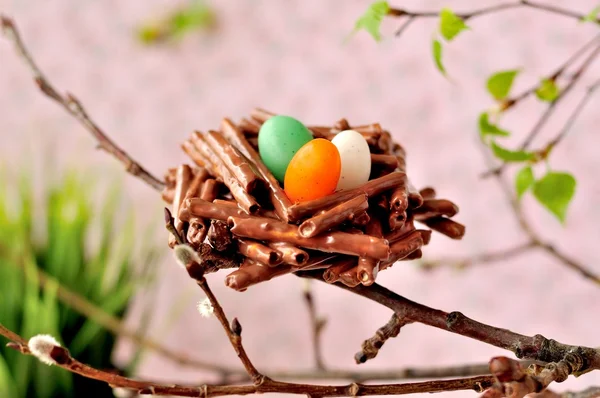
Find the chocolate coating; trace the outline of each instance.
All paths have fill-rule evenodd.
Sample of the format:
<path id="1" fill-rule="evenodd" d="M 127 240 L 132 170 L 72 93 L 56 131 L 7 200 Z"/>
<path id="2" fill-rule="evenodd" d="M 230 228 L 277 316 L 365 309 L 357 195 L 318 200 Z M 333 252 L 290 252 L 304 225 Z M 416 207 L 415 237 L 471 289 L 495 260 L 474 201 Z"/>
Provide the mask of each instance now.
<path id="1" fill-rule="evenodd" d="M 300 235 L 297 226 L 265 218 L 253 217 L 244 218 L 236 217 L 229 217 L 228 224 L 231 228 L 231 232 L 238 236 L 249 237 L 260 240 L 291 243 L 298 246 L 326 252 L 331 252 L 382 259 L 388 259 L 391 251 L 387 240 L 366 235 L 351 234 L 337 231 L 330 232 L 311 238 L 305 238 Z"/>
<path id="2" fill-rule="evenodd" d="M 308 238 L 313 237 L 336 226 L 349 219 L 356 213 L 366 214 L 365 212 L 368 207 L 367 195 L 362 195 L 349 200 L 319 214 L 303 222 L 299 227 L 299 232 L 303 237 Z"/>
<path id="3" fill-rule="evenodd" d="M 295 221 L 314 214 L 319 211 L 327 209 L 348 200 L 365 194 L 370 198 L 395 187 L 405 180 L 405 174 L 400 172 L 394 172 L 385 176 L 369 181 L 362 186 L 354 189 L 340 191 L 322 198 L 293 205 L 289 209 L 289 213 L 290 219 Z"/>
<path id="4" fill-rule="evenodd" d="M 223 119 L 221 126 L 223 135 L 245 156 L 247 157 L 252 164 L 258 171 L 265 181 L 269 190 L 270 199 L 280 219 L 286 221 L 288 220 L 288 209 L 292 204 L 281 188 L 278 182 L 272 174 L 262 162 L 256 150 L 252 147 L 239 130 L 229 119 Z"/>

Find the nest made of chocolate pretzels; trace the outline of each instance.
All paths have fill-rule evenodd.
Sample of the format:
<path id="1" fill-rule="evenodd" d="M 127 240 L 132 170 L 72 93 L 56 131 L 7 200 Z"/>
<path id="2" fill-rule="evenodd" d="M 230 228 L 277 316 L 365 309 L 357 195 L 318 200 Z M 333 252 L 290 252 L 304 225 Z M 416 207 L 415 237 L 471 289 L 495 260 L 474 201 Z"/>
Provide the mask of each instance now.
<path id="1" fill-rule="evenodd" d="M 339 282 L 351 287 L 373 284 L 378 274 L 398 261 L 417 259 L 422 256 L 421 248 L 429 243 L 432 229 L 453 239 L 460 239 L 464 234 L 464 226 L 450 219 L 458 212 L 458 207 L 449 200 L 437 199 L 434 188 L 414 189 L 406 174 L 406 152 L 378 123 L 351 127 L 344 118 L 330 127 L 316 126 L 308 127 L 316 138 L 332 139 L 340 131 L 352 129 L 364 136 L 370 148 L 372 169 L 369 181 L 359 188 L 339 191 L 322 198 L 296 204 L 290 202 L 279 183 L 262 162 L 257 150 L 260 125 L 275 114 L 256 108 L 248 119 L 242 119 L 237 125 L 227 118 L 222 121 L 220 129 L 206 133 L 194 132 L 181 146 L 195 165 L 183 164 L 167 171 L 163 199 L 172 205 L 175 226 L 186 242 L 211 261 L 210 270 L 238 267 L 225 278 L 227 286 L 239 291 L 274 277 L 302 270 L 323 269 L 323 279 L 329 283 Z M 418 229 L 414 223 L 422 224 L 430 229 Z M 169 243 L 172 248 L 176 240 L 170 234 Z"/>

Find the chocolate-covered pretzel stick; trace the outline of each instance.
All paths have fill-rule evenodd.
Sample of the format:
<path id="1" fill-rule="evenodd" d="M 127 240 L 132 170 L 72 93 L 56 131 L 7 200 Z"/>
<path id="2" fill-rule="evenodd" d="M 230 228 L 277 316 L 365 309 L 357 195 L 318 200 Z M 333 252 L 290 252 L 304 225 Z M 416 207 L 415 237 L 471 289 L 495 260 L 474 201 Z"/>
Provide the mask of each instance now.
<path id="1" fill-rule="evenodd" d="M 356 271 L 358 279 L 362 284 L 368 286 L 374 283 L 377 276 L 380 261 L 376 259 L 364 257 L 360 257 L 357 266 Z M 366 227 L 366 233 L 371 236 L 378 237 L 383 237 L 383 231 L 381 221 L 375 217 L 372 217 Z"/>
<path id="2" fill-rule="evenodd" d="M 240 254 L 251 259 L 268 265 L 272 267 L 278 265 L 283 261 L 282 254 L 278 251 L 268 247 L 259 242 L 249 239 L 244 239 L 240 238 L 237 240 L 238 244 L 238 249 Z"/>
<path id="3" fill-rule="evenodd" d="M 381 152 L 385 154 L 392 154 L 393 142 L 393 140 L 391 134 L 387 131 L 383 131 L 380 136 L 377 143 L 377 149 Z"/>
<path id="4" fill-rule="evenodd" d="M 359 279 L 358 278 L 358 265 L 355 265 L 355 266 L 343 272 L 339 275 L 339 279 L 338 282 L 340 282 L 349 287 L 355 287 L 361 283 Z"/>
<path id="5" fill-rule="evenodd" d="M 196 248 L 205 240 L 208 230 L 208 221 L 198 217 L 189 217 L 189 224 L 187 234 L 187 239 L 189 244 Z M 209 174 L 205 169 L 201 168 L 196 174 L 189 187 L 185 199 L 186 199 L 180 209 L 179 214 L 187 204 L 187 200 L 196 197 L 201 196 L 201 192 L 205 189 L 206 185 L 209 185 L 209 181 L 216 182 L 215 180 L 211 179 L 207 181 Z"/>
<path id="6" fill-rule="evenodd" d="M 212 166 L 208 160 L 197 150 L 194 144 L 190 141 L 185 141 L 181 146 L 184 152 L 199 166 L 206 169 L 213 175 L 217 175 L 213 169 Z"/>
<path id="7" fill-rule="evenodd" d="M 395 156 L 391 155 L 383 154 L 375 154 L 371 153 L 371 161 L 373 166 L 378 167 L 384 170 L 395 170 L 398 166 L 398 160 Z"/>
<path id="8" fill-rule="evenodd" d="M 392 253 L 391 258 L 397 261 L 407 256 L 411 253 L 421 248 L 424 244 L 423 234 L 424 230 L 416 230 L 409 233 L 404 237 L 391 244 L 390 248 Z"/>
<path id="9" fill-rule="evenodd" d="M 161 197 L 163 200 L 164 201 L 169 204 L 172 204 L 174 199 L 174 189 L 172 188 L 170 189 L 165 187 L 161 193 Z"/>
<path id="10" fill-rule="evenodd" d="M 356 214 L 350 220 L 353 226 L 360 227 L 367 225 L 370 220 L 370 218 L 369 214 L 365 211 L 364 212 Z"/>
<path id="11" fill-rule="evenodd" d="M 302 247 L 328 252 L 334 252 L 359 256 L 371 257 L 386 260 L 390 254 L 389 244 L 386 240 L 369 236 L 335 231 L 326 233 L 313 238 L 305 238 L 300 235 L 296 226 L 270 219 L 257 217 L 242 218 L 238 217 L 229 217 L 228 224 L 231 228 L 231 232 L 238 236 L 253 238 L 259 240 L 290 243 Z"/>
<path id="12" fill-rule="evenodd" d="M 347 271 L 356 267 L 357 261 L 356 257 L 345 257 L 336 261 L 328 268 L 324 271 L 323 275 L 323 279 L 328 283 L 333 283 L 337 282 L 340 278 L 341 274 Z"/>
<path id="13" fill-rule="evenodd" d="M 414 219 L 418 221 L 430 218 L 441 216 L 452 217 L 457 214 L 459 209 L 454 203 L 448 200 L 442 199 L 430 199 L 424 201 L 421 207 L 413 210 Z"/>
<path id="14" fill-rule="evenodd" d="M 383 133 L 383 129 L 379 123 L 371 123 L 373 124 L 361 125 L 352 127 L 352 129 L 362 134 L 364 133 L 369 134 L 379 134 Z"/>
<path id="15" fill-rule="evenodd" d="M 256 201 L 244 188 L 228 169 L 225 164 L 212 148 L 207 143 L 204 136 L 200 132 L 195 132 L 192 136 L 192 141 L 196 148 L 212 165 L 213 173 L 216 173 L 215 177 L 222 179 L 223 183 L 228 187 L 231 193 L 238 203 L 240 207 L 250 214 L 256 213 L 260 207 Z"/>
<path id="16" fill-rule="evenodd" d="M 225 281 L 225 285 L 237 291 L 243 291 L 251 286 L 271 279 L 275 277 L 280 276 L 292 272 L 292 267 L 287 265 L 280 265 L 276 267 L 269 267 L 268 265 L 260 263 L 246 257 L 239 269 L 233 272 L 226 277 Z"/>
<path id="17" fill-rule="evenodd" d="M 436 197 L 436 192 L 434 188 L 430 187 L 425 187 L 419 191 L 420 195 L 422 196 L 424 200 L 433 199 Z"/>
<path id="18" fill-rule="evenodd" d="M 409 206 L 411 209 L 415 209 L 420 207 L 423 203 L 424 199 L 420 193 L 408 179 L 408 196 Z"/>
<path id="19" fill-rule="evenodd" d="M 436 217 L 420 221 L 426 225 L 430 228 L 447 236 L 452 239 L 458 240 L 462 238 L 465 232 L 465 228 L 463 225 L 444 217 Z"/>
<path id="20" fill-rule="evenodd" d="M 193 216 L 215 220 L 226 221 L 232 216 L 240 218 L 245 217 L 249 217 L 248 214 L 234 204 L 225 204 L 225 201 L 220 201 L 217 203 L 209 202 L 199 198 L 194 198 L 192 199 L 186 200 L 185 211 L 181 212 L 180 217 L 185 220 Z"/>
<path id="21" fill-rule="evenodd" d="M 348 130 L 351 128 L 347 119 L 343 118 L 334 123 L 333 128 L 332 130 L 341 131 Z"/>
<path id="22" fill-rule="evenodd" d="M 321 213 L 301 223 L 298 229 L 301 236 L 307 238 L 315 236 L 336 226 L 349 219 L 353 218 L 353 215 L 359 213 L 364 213 L 368 207 L 368 202 L 366 194 L 351 199 Z"/>
<path id="23" fill-rule="evenodd" d="M 245 135 L 250 136 L 255 136 L 259 133 L 261 125 L 255 121 L 244 118 L 242 118 L 239 124 L 239 128 L 243 131 Z"/>
<path id="24" fill-rule="evenodd" d="M 390 230 L 393 231 L 402 227 L 407 219 L 407 215 L 406 211 L 400 211 L 396 209 L 392 209 L 389 215 L 388 220 L 388 225 Z"/>
<path id="25" fill-rule="evenodd" d="M 335 134 L 331 132 L 331 127 L 317 126 L 307 126 L 308 129 L 312 132 L 314 137 L 317 138 L 322 138 L 330 140 L 332 140 L 334 136 L 335 138 Z"/>
<path id="26" fill-rule="evenodd" d="M 384 236 L 390 244 L 400 239 L 410 232 L 415 230 L 414 221 L 412 216 L 407 218 L 403 225 L 395 230 L 390 232 Z"/>
<path id="27" fill-rule="evenodd" d="M 284 263 L 294 266 L 296 268 L 303 268 L 307 263 L 309 259 L 309 255 L 306 251 L 299 248 L 291 244 L 283 242 L 269 242 L 269 246 L 278 252 L 281 256 Z"/>
<path id="28" fill-rule="evenodd" d="M 200 194 L 200 199 L 205 200 L 203 201 L 211 202 L 217 198 L 219 190 L 219 182 L 214 179 L 207 179 L 203 185 Z"/>
<path id="29" fill-rule="evenodd" d="M 216 199 L 212 202 L 218 205 L 222 205 L 231 207 L 238 208 L 236 201 L 230 200 Z M 277 214 L 273 211 L 262 208 L 261 209 L 257 215 L 259 216 L 271 218 L 275 219 L 279 219 L 278 218 Z"/>
<path id="30" fill-rule="evenodd" d="M 175 186 L 175 178 L 177 169 L 178 168 L 174 167 L 173 168 L 169 168 L 165 174 L 164 175 L 165 186 L 168 188 L 174 188 Z"/>
<path id="31" fill-rule="evenodd" d="M 223 135 L 245 156 L 249 159 L 254 167 L 255 167 L 266 182 L 269 189 L 270 197 L 276 212 L 281 220 L 288 222 L 288 209 L 292 204 L 281 188 L 278 182 L 272 174 L 262 162 L 259 156 L 236 126 L 228 119 L 223 119 L 221 127 Z"/>
<path id="32" fill-rule="evenodd" d="M 189 186 L 184 199 L 188 199 L 200 196 L 201 189 L 203 188 L 203 184 L 210 176 L 208 172 L 203 168 L 199 168 L 195 173 L 193 178 Z"/>
<path id="33" fill-rule="evenodd" d="M 354 189 L 339 191 L 335 193 L 319 199 L 308 201 L 293 205 L 289 209 L 289 215 L 291 220 L 295 221 L 314 214 L 320 211 L 331 207 L 360 195 L 365 194 L 370 198 L 393 188 L 399 184 L 403 183 L 405 179 L 405 174 L 400 172 L 394 172 L 382 177 L 369 181 L 362 186 Z"/>
<path id="34" fill-rule="evenodd" d="M 253 119 L 261 124 L 263 123 L 267 120 L 276 115 L 273 113 L 268 111 L 261 108 L 256 108 L 251 111 L 250 115 L 252 119 Z"/>
<path id="35" fill-rule="evenodd" d="M 256 188 L 262 183 L 262 179 L 258 177 L 245 159 L 236 148 L 231 145 L 221 134 L 214 131 L 210 131 L 203 136 L 206 142 L 217 155 L 248 194 L 253 194 Z"/>
<path id="36" fill-rule="evenodd" d="M 421 249 L 416 250 L 405 257 L 399 260 L 393 259 L 393 261 L 391 261 L 381 262 L 379 267 L 381 272 L 382 271 L 389 268 L 394 265 L 397 261 L 408 261 L 422 258 L 422 254 L 423 254 Z"/>
<path id="37" fill-rule="evenodd" d="M 400 212 L 406 211 L 408 207 L 408 182 L 405 177 L 402 182 L 395 187 L 391 194 L 390 199 L 390 210 Z M 403 175 L 406 176 L 406 174 Z"/>
<path id="38" fill-rule="evenodd" d="M 177 167 L 176 178 L 176 184 L 174 190 L 174 198 L 172 208 L 172 213 L 174 216 L 174 224 L 177 231 L 180 235 L 183 233 L 184 223 L 179 217 L 179 211 L 192 179 L 192 170 L 188 165 L 184 164 Z M 168 243 L 171 248 L 175 246 L 177 242 L 174 235 L 170 234 Z"/>

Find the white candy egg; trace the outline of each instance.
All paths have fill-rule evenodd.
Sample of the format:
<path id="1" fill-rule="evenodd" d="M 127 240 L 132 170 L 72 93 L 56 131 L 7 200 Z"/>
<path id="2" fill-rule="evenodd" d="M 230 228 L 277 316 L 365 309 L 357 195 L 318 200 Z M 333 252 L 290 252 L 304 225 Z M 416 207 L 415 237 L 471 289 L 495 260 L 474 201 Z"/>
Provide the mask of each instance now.
<path id="1" fill-rule="evenodd" d="M 369 178 L 371 169 L 371 163 L 370 150 L 367 142 L 361 134 L 353 130 L 346 130 L 337 134 L 331 141 L 337 148 L 340 154 L 341 162 L 341 172 L 339 181 L 337 186 L 337 190 L 357 188 L 367 182 Z"/>

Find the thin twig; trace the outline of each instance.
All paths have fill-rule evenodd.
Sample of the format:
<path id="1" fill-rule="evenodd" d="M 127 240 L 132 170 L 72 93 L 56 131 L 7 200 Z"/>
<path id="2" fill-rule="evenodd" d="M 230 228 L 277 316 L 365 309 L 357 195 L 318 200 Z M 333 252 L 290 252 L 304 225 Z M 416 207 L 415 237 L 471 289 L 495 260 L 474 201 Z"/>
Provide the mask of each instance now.
<path id="1" fill-rule="evenodd" d="M 556 98 L 551 102 L 528 134 L 519 148 L 519 150 L 526 150 L 541 131 L 554 112 L 559 103 L 564 99 L 581 77 L 584 74 L 600 53 L 600 45 L 598 45 L 590 54 L 570 78 L 566 86 L 561 90 Z M 502 163 L 499 167 L 488 171 L 482 174 L 483 179 L 493 175 L 501 174 L 507 165 L 506 163 Z M 600 36 L 595 38 L 594 42 L 600 41 Z"/>
<path id="2" fill-rule="evenodd" d="M 315 365 L 316 369 L 321 371 L 325 370 L 322 352 L 321 335 L 326 323 L 326 320 L 318 315 L 314 298 L 312 291 L 312 287 L 309 281 L 307 281 L 304 287 L 303 296 L 305 302 L 308 310 L 311 329 L 311 336 Z"/>
<path id="3" fill-rule="evenodd" d="M 120 319 L 106 312 L 102 309 L 82 296 L 64 286 L 57 280 L 38 268 L 36 271 L 37 280 L 41 289 L 50 284 L 56 287 L 56 295 L 59 301 L 70 308 L 99 325 L 116 336 L 129 339 L 137 345 L 153 351 L 164 358 L 180 365 L 190 367 L 217 372 L 225 376 L 242 373 L 241 369 L 234 369 L 219 365 L 212 361 L 204 361 L 192 358 L 186 355 L 168 348 L 152 338 L 143 335 L 135 331 L 128 329 Z"/>
<path id="4" fill-rule="evenodd" d="M 597 82 L 589 86 L 585 94 L 577 105 L 575 109 L 568 119 L 563 128 L 557 136 L 549 142 L 546 149 L 548 152 L 553 148 L 560 143 L 572 128 L 574 123 L 589 100 L 597 88 L 600 87 L 600 79 Z"/>
<path id="5" fill-rule="evenodd" d="M 470 19 L 503 11 L 520 8 L 528 8 L 551 13 L 581 20 L 586 16 L 582 14 L 570 10 L 535 2 L 525 0 L 521 0 L 516 2 L 503 3 L 467 12 L 455 12 L 457 16 L 465 21 Z M 400 8 L 390 8 L 388 15 L 393 17 L 408 18 L 395 35 L 399 36 L 414 19 L 421 18 L 432 18 L 439 17 L 441 11 L 412 11 Z M 596 22 L 600 22 L 600 18 L 596 18 Z"/>
<path id="6" fill-rule="evenodd" d="M 375 283 L 368 287 L 361 285 L 351 288 L 336 282 L 337 286 L 390 308 L 405 324 L 414 323 L 420 323 L 481 341 L 488 344 L 511 351 L 519 358 L 545 362 L 557 362 L 564 359 L 565 355 L 573 353 L 581 357 L 583 365 L 576 371 L 581 372 L 600 369 L 600 349 L 568 345 L 544 337 L 540 335 L 530 336 L 523 335 L 507 330 L 484 324 L 469 318 L 457 311 L 449 313 L 414 302 L 387 289 Z M 322 280 L 322 271 L 297 272 L 299 276 Z"/>
<path id="7" fill-rule="evenodd" d="M 109 153 L 125 166 L 126 171 L 142 180 L 153 188 L 159 191 L 164 188 L 165 183 L 152 175 L 138 163 L 132 159 L 129 155 L 115 144 L 91 119 L 82 105 L 75 97 L 70 94 L 61 95 L 46 78 L 36 64 L 22 41 L 16 26 L 12 20 L 4 16 L 0 15 L 0 19 L 2 30 L 7 38 L 12 41 L 18 54 L 19 54 L 31 72 L 36 83 L 43 93 L 58 103 L 71 115 L 76 119 L 94 136 L 98 143 L 99 148 Z"/>
<path id="8" fill-rule="evenodd" d="M 374 385 L 366 385 L 355 383 L 347 385 L 337 385 L 329 386 L 279 382 L 265 378 L 261 384 L 245 385 L 213 385 L 187 386 L 160 384 L 147 381 L 135 380 L 112 373 L 99 370 L 82 363 L 73 358 L 65 347 L 54 346 L 50 351 L 50 357 L 55 361 L 57 366 L 91 379 L 102 381 L 112 386 L 131 390 L 137 394 L 181 396 L 188 397 L 209 397 L 263 393 L 281 393 L 301 395 L 308 395 L 316 397 L 351 397 L 359 395 L 399 395 L 419 393 L 466 390 L 481 392 L 492 385 L 494 380 L 493 376 L 487 375 L 467 378 L 410 383 Z M 10 340 L 9 346 L 27 355 L 32 355 L 25 339 L 0 324 L 0 335 L 4 336 Z"/>
<path id="9" fill-rule="evenodd" d="M 487 264 L 507 260 L 518 256 L 538 246 L 536 242 L 526 242 L 518 244 L 506 249 L 481 253 L 471 256 L 467 256 L 463 258 L 442 258 L 422 261 L 421 268 L 428 270 L 444 266 L 463 269 L 472 265 Z"/>

